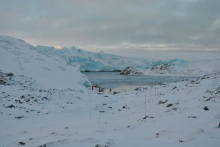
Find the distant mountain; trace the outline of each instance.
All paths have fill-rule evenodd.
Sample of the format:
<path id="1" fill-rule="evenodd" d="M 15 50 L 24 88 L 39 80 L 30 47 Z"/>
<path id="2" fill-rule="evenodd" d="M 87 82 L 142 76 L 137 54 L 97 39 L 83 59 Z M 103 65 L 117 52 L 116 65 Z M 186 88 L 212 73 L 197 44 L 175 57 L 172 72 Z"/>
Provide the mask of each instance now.
<path id="1" fill-rule="evenodd" d="M 54 47 L 40 46 L 35 47 L 42 53 L 53 55 L 63 58 L 68 64 L 79 63 L 80 65 L 80 70 L 83 71 L 109 71 L 122 70 L 128 66 L 138 68 L 144 69 L 148 69 L 152 67 L 153 66 L 161 64 L 180 65 L 186 65 L 188 61 L 180 59 L 160 60 L 148 60 L 144 58 L 130 57 L 126 57 L 109 54 L 106 54 L 102 52 L 97 53 L 91 52 L 86 51 L 81 49 L 77 49 L 76 47 L 71 47 L 69 50 L 68 48 L 56 49 Z"/>
<path id="2" fill-rule="evenodd" d="M 89 83 L 86 77 L 82 75 L 79 71 L 79 67 L 77 65 L 71 66 L 61 59 L 59 57 L 38 53 L 36 48 L 22 40 L 6 36 L 0 36 L 0 72 L 7 73 L 11 72 L 15 75 L 20 75 L 32 78 L 34 82 L 33 86 L 36 88 L 46 88 L 44 89 L 50 88 L 65 89 L 69 88 L 80 89 L 84 89 L 83 85 L 88 85 Z"/>

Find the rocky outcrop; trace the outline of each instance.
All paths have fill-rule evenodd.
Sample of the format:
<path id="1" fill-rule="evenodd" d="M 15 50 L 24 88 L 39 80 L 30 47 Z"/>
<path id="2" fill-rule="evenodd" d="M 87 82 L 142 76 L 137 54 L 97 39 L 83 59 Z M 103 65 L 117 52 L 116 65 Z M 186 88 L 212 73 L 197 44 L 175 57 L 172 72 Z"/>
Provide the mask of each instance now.
<path id="1" fill-rule="evenodd" d="M 160 65 L 156 65 L 151 68 L 150 72 L 157 74 L 174 74 L 175 72 L 174 68 L 172 68 L 174 67 L 169 64 L 158 64 Z"/>
<path id="2" fill-rule="evenodd" d="M 120 75 L 142 75 L 145 73 L 141 72 L 141 70 L 136 68 L 130 67 L 128 67 L 124 69 L 120 72 Z"/>

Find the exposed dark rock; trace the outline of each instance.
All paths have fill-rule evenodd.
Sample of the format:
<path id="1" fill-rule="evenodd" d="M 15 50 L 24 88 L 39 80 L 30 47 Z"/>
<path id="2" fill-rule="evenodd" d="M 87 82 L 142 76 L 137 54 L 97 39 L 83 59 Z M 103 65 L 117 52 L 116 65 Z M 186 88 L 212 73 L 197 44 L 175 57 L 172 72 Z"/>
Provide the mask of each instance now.
<path id="1" fill-rule="evenodd" d="M 17 143 L 20 145 L 25 145 L 27 143 L 21 142 Z"/>
<path id="2" fill-rule="evenodd" d="M 7 83 L 2 79 L 0 79 L 0 85 L 5 85 Z"/>
<path id="3" fill-rule="evenodd" d="M 17 117 L 14 118 L 20 119 L 24 117 L 25 116 L 19 116 Z"/>
<path id="4" fill-rule="evenodd" d="M 26 97 L 23 95 L 19 97 L 22 99 Z"/>
<path id="5" fill-rule="evenodd" d="M 168 104 L 167 107 L 170 107 L 174 104 Z"/>
<path id="6" fill-rule="evenodd" d="M 46 145 L 44 144 L 39 146 L 37 147 L 46 147 Z"/>
<path id="7" fill-rule="evenodd" d="M 173 90 L 177 88 L 176 85 L 173 89 Z"/>
<path id="8" fill-rule="evenodd" d="M 13 75 L 13 73 L 8 73 L 7 76 L 12 77 Z"/>
<path id="9" fill-rule="evenodd" d="M 130 74 L 135 75 L 143 75 L 143 73 L 138 71 L 138 69 L 130 67 L 127 67 L 121 71 L 120 74 L 121 75 L 132 75 Z"/>
<path id="10" fill-rule="evenodd" d="M 205 106 L 204 109 L 206 111 L 208 111 L 209 110 L 207 106 Z"/>
<path id="11" fill-rule="evenodd" d="M 164 101 L 164 103 L 161 99 L 160 101 L 159 99 L 158 104 L 163 104 L 167 102 L 169 100 Z"/>
<path id="12" fill-rule="evenodd" d="M 5 108 L 15 108 L 15 106 L 11 104 L 12 105 L 10 105 Z"/>
<path id="13" fill-rule="evenodd" d="M 148 118 L 148 116 L 146 116 L 142 119 L 144 119 Z"/>
<path id="14" fill-rule="evenodd" d="M 154 65 L 151 69 L 151 71 L 156 72 L 159 74 L 163 74 L 169 71 L 170 72 L 174 72 L 174 71 L 173 67 L 169 64 L 160 64 L 158 65 Z"/>
<path id="15" fill-rule="evenodd" d="M 43 97 L 42 100 L 46 100 L 48 101 L 50 100 L 46 97 Z"/>
<path id="16" fill-rule="evenodd" d="M 116 95 L 114 94 L 119 94 L 119 92 L 114 91 L 113 94 Z"/>
<path id="17" fill-rule="evenodd" d="M 188 116 L 188 118 L 196 118 L 196 116 Z"/>

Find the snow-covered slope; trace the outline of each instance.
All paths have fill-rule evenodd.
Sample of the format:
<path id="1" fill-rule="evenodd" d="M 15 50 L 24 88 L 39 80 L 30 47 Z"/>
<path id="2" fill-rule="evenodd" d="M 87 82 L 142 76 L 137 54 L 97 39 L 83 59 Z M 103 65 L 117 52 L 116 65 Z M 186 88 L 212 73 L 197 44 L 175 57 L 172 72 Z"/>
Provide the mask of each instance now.
<path id="1" fill-rule="evenodd" d="M 58 57 L 48 55 L 44 55 L 36 52 L 36 48 L 26 43 L 22 40 L 10 37 L 4 36 L 0 36 L 0 69 L 4 72 L 11 72 L 16 75 L 22 75 L 27 77 L 31 77 L 34 81 L 33 87 L 46 89 L 51 88 L 65 89 L 69 88 L 82 89 L 84 88 L 83 84 L 89 84 L 86 77 L 81 74 L 78 68 L 79 68 L 77 64 L 75 64 L 75 67 L 69 65 L 64 61 Z"/>
<path id="2" fill-rule="evenodd" d="M 197 146 L 202 147 L 220 147 L 220 130 L 219 126 L 220 120 L 220 78 L 219 74 L 214 74 L 188 81 L 184 81 L 144 87 L 136 91 L 121 92 L 117 94 L 110 93 L 98 94 L 94 91 L 87 91 L 70 89 L 62 90 L 53 89 L 43 90 L 28 88 L 24 89 L 19 87 L 16 83 L 11 83 L 10 74 L 0 72 L 0 75 L 8 85 L 0 85 L 0 146 L 5 147 L 65 147 L 143 147 L 147 146 L 152 147 L 156 147 L 160 146 L 167 147 L 193 147 Z M 27 81 L 19 82 L 25 85 Z M 22 79 L 21 77 L 12 77 Z"/>
<path id="3" fill-rule="evenodd" d="M 192 147 L 196 146 L 203 147 L 220 147 L 220 140 L 220 77 L 217 67 L 214 73 L 191 80 L 185 80 L 178 82 L 170 82 L 159 85 L 148 86 L 136 89 L 137 91 L 96 93 L 97 91 L 92 91 L 84 90 L 81 84 L 86 79 L 77 71 L 77 67 L 70 66 L 56 57 L 47 56 L 37 53 L 35 48 L 27 44 L 23 41 L 9 37 L 0 36 L 0 41 L 0 143 L 0 147 L 74 147 L 138 147 L 151 146 L 155 147 L 159 146 L 168 147 L 172 146 L 179 147 Z M 218 60 L 214 61 L 205 61 L 200 64 L 205 71 L 213 71 L 213 67 L 217 66 Z M 158 66 L 155 71 L 162 68 Z M 198 68 L 197 62 L 194 66 Z M 52 90 L 51 86 L 57 88 Z"/>
<path id="4" fill-rule="evenodd" d="M 129 66 L 137 68 L 148 69 L 155 65 L 160 64 L 166 64 L 164 63 L 170 64 L 183 65 L 187 64 L 187 60 L 177 59 L 156 60 L 148 60 L 144 58 L 136 57 L 127 57 L 114 55 L 110 54 L 106 54 L 102 52 L 97 53 L 85 51 L 81 49 L 78 49 L 72 46 L 69 50 L 68 48 L 56 49 L 54 47 L 38 46 L 37 47 L 38 51 L 42 52 L 42 53 L 54 55 L 58 56 L 62 58 L 69 64 L 75 63 L 79 63 L 81 65 L 80 70 L 83 71 L 107 71 L 122 70 L 127 67 Z"/>

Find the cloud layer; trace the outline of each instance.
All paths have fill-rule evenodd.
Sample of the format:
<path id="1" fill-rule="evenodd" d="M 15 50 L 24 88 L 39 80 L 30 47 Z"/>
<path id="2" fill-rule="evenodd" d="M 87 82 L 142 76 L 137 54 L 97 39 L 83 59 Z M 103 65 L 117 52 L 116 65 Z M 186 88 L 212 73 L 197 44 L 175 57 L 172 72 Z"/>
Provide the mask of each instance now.
<path id="1" fill-rule="evenodd" d="M 74 46 L 90 50 L 104 50 L 135 49 L 158 50 L 179 50 L 190 51 L 194 50 L 205 51 L 220 51 L 220 0 L 139 0 L 137 1 L 131 0 L 47 0 L 0 0 L 0 34 L 21 38 L 34 45 L 63 46 L 69 47 Z"/>

